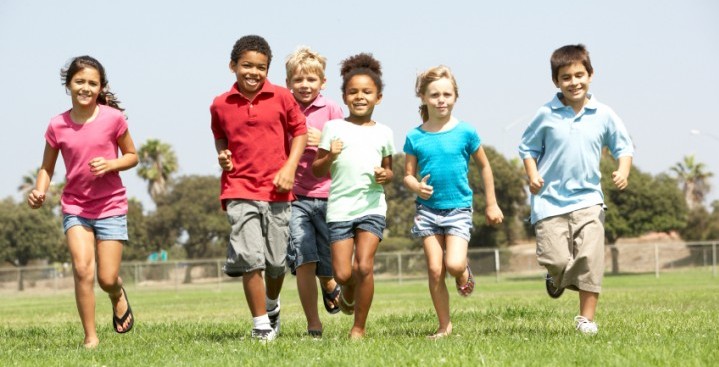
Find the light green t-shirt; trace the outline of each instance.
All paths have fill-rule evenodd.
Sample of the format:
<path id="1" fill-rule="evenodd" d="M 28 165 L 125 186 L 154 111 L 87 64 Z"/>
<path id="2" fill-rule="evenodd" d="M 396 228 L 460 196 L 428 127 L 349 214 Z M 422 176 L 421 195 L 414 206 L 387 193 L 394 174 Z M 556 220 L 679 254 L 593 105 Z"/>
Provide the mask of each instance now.
<path id="1" fill-rule="evenodd" d="M 340 139 L 343 143 L 343 150 L 332 164 L 330 169 L 331 177 L 331 183 L 327 213 L 327 222 L 335 222 L 346 221 L 373 214 L 386 216 L 386 204 L 383 186 L 375 182 L 374 175 L 374 167 L 381 167 L 382 158 L 395 154 L 392 130 L 383 124 L 376 123 L 371 126 L 361 126 L 348 122 L 343 119 L 336 119 L 326 123 L 323 130 L 319 148 L 329 151 L 332 139 Z"/>

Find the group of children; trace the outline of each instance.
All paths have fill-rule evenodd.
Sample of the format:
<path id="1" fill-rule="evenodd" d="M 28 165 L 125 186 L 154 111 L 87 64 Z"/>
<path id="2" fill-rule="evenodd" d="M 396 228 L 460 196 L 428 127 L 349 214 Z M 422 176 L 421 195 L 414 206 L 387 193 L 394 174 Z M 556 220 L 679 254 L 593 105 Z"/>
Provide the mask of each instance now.
<path id="1" fill-rule="evenodd" d="M 252 339 L 272 341 L 280 334 L 280 293 L 287 267 L 294 274 L 310 337 L 321 337 L 323 329 L 318 310 L 317 276 L 326 312 L 355 315 L 349 338 L 363 338 L 374 293 L 374 258 L 386 226 L 386 204 L 383 186 L 393 181 L 392 156 L 396 153 L 391 128 L 372 119 L 374 108 L 381 103 L 383 88 L 381 65 L 371 54 L 361 53 L 341 61 L 342 97 L 348 113 L 320 94 L 326 83 L 324 56 L 303 46 L 286 58 L 286 89 L 266 80 L 273 55 L 267 41 L 258 35 L 240 37 L 232 49 L 229 66 L 236 79 L 230 90 L 216 97 L 211 106 L 211 128 L 222 173 L 220 199 L 231 226 L 224 273 L 241 277 L 245 296 L 253 318 Z M 576 330 L 589 335 L 598 332 L 594 317 L 604 269 L 603 197 L 600 185 L 599 158 L 605 145 L 620 162 L 612 180 L 621 189 L 626 188 L 633 147 L 623 124 L 613 111 L 587 92 L 593 73 L 587 50 L 581 44 L 557 48 L 551 59 L 552 79 L 561 92 L 538 112 L 523 135 L 519 149 L 529 180 L 539 263 L 548 269 L 546 284 L 550 296 L 558 297 L 565 288 L 579 291 L 580 313 L 575 319 Z M 99 343 L 95 329 L 93 281 L 96 266 L 100 286 L 111 296 L 114 330 L 121 334 L 133 328 L 134 318 L 119 272 L 123 241 L 127 241 L 127 197 L 117 172 L 137 165 L 137 155 L 122 112 L 109 89 L 102 64 L 89 56 L 76 57 L 63 72 L 64 83 L 70 94 L 73 108 L 53 118 L 45 134 L 46 147 L 35 190 L 29 194 L 28 203 L 32 208 L 42 207 L 58 154 L 62 152 L 67 172 L 67 184 L 61 198 L 66 236 L 73 262 L 77 305 L 85 331 L 84 346 L 93 347 Z M 472 227 L 472 190 L 467 176 L 470 157 L 479 166 L 486 198 L 485 217 L 489 224 L 501 223 L 504 215 L 496 202 L 492 170 L 475 127 L 451 114 L 458 97 L 457 83 L 449 68 L 437 65 L 418 75 L 415 91 L 421 102 L 421 124 L 407 133 L 403 150 L 406 155 L 404 185 L 417 195 L 412 237 L 421 238 L 427 262 L 430 294 L 439 323 L 430 340 L 452 335 L 446 272 L 452 276 L 460 296 L 470 296 L 476 284 L 466 256 Z"/>

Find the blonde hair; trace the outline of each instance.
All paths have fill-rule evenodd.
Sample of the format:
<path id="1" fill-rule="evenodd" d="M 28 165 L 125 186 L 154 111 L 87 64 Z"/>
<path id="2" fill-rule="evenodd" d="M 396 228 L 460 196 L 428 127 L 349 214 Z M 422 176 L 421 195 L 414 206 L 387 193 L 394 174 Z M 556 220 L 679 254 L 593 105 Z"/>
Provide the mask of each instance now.
<path id="1" fill-rule="evenodd" d="M 326 58 L 317 52 L 306 46 L 299 46 L 294 52 L 287 56 L 286 61 L 286 74 L 288 81 L 294 76 L 297 71 L 317 74 L 321 79 L 325 79 Z"/>
<path id="2" fill-rule="evenodd" d="M 451 71 L 447 66 L 440 65 L 428 69 L 418 75 L 416 82 L 415 89 L 416 96 L 421 98 L 426 92 L 429 84 L 440 79 L 445 78 L 450 80 L 454 88 L 455 96 L 459 98 L 457 83 Z M 427 105 L 422 103 L 419 108 L 420 114 L 423 122 L 428 121 L 429 117 Z"/>

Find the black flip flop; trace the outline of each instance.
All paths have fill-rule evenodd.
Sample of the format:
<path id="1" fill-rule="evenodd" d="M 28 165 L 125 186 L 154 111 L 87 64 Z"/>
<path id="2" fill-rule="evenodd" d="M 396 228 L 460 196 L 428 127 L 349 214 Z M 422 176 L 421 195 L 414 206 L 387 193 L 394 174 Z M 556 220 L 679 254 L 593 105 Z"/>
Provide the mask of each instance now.
<path id="1" fill-rule="evenodd" d="M 130 331 L 133 327 L 135 319 L 130 306 L 129 299 L 125 290 L 122 286 L 122 293 L 125 298 L 127 306 L 127 311 L 119 318 L 115 315 L 115 311 L 113 306 L 113 325 L 115 332 L 122 334 Z M 121 331 L 118 330 L 118 327 L 121 327 L 129 317 L 132 317 L 126 329 Z"/>
<path id="2" fill-rule="evenodd" d="M 333 291 L 328 293 L 322 289 L 323 302 L 325 308 L 327 312 L 331 314 L 335 314 L 339 312 L 340 308 L 334 303 L 340 293 L 340 287 L 338 283 Z"/>

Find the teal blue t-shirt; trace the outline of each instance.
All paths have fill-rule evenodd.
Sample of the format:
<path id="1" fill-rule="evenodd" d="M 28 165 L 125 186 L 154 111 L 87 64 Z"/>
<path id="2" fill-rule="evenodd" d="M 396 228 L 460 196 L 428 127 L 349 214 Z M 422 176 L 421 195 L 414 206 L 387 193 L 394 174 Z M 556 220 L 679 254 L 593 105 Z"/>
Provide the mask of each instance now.
<path id="1" fill-rule="evenodd" d="M 413 129 L 407 134 L 403 150 L 406 154 L 415 156 L 417 159 L 419 179 L 430 173 L 428 184 L 434 188 L 433 195 L 427 200 L 417 197 L 417 202 L 435 209 L 446 209 L 472 207 L 472 196 L 473 192 L 469 184 L 468 175 L 468 166 L 470 157 L 479 149 L 481 140 L 477 133 L 475 128 L 466 122 L 460 121 L 457 125 L 449 130 L 437 132 L 429 132 L 422 130 L 420 126 Z"/>

